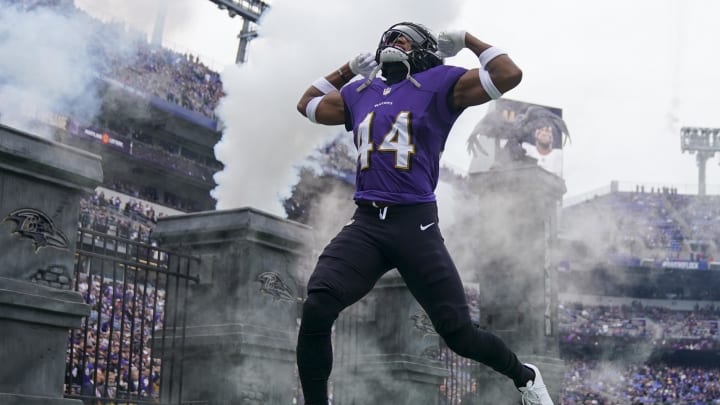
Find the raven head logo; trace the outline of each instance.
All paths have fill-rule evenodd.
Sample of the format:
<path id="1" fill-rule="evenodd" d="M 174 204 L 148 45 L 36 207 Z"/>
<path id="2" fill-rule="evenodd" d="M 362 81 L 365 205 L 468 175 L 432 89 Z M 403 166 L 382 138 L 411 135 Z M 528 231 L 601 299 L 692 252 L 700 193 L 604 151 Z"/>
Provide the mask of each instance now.
<path id="1" fill-rule="evenodd" d="M 414 322 L 414 327 L 420 331 L 425 335 L 438 335 L 430 320 L 427 314 L 423 311 L 419 311 L 412 315 L 411 318 Z"/>
<path id="2" fill-rule="evenodd" d="M 66 237 L 60 230 L 56 228 L 52 220 L 44 212 L 30 208 L 22 208 L 14 211 L 7 215 L 0 223 L 8 221 L 14 222 L 16 226 L 12 233 L 32 240 L 35 248 L 35 252 L 44 247 L 53 247 L 59 249 L 68 250 L 68 241 Z"/>
<path id="3" fill-rule="evenodd" d="M 296 297 L 292 293 L 291 289 L 285 284 L 278 273 L 274 272 L 265 272 L 258 275 L 256 281 L 261 283 L 260 291 L 273 297 L 273 301 L 282 300 L 291 301 L 295 301 Z"/>

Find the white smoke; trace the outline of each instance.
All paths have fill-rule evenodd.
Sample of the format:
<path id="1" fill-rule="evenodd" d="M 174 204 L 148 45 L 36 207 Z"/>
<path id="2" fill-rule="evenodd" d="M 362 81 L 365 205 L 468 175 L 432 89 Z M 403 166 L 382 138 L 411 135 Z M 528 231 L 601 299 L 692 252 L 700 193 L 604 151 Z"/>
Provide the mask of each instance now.
<path id="1" fill-rule="evenodd" d="M 93 25 L 76 13 L 59 13 L 53 9 L 42 6 L 26 11 L 6 4 L 0 10 L 0 54 L 4 55 L 0 60 L 0 119 L 2 123 L 19 129 L 37 133 L 38 128 L 31 125 L 34 118 L 50 113 L 64 113 L 70 105 L 75 115 L 92 116 L 98 111 L 99 103 L 92 85 L 94 79 L 93 58 L 90 48 Z"/>
<path id="2" fill-rule="evenodd" d="M 274 1 L 259 27 L 260 37 L 251 43 L 249 60 L 246 64 L 227 68 L 221 75 L 227 95 L 221 102 L 218 112 L 225 126 L 222 139 L 215 148 L 217 158 L 225 164 L 225 170 L 215 176 L 218 186 L 213 192 L 220 209 L 247 206 L 258 207 L 272 213 L 284 215 L 279 199 L 287 194 L 289 188 L 296 180 L 295 169 L 313 149 L 329 136 L 336 134 L 339 127 L 324 127 L 310 123 L 296 111 L 296 104 L 303 92 L 316 79 L 333 71 L 362 51 L 373 51 L 382 32 L 395 22 L 408 21 L 422 23 L 437 31 L 447 28 L 459 12 L 461 1 L 455 0 L 422 7 L 412 0 L 389 2 L 374 0 L 362 2 L 340 2 L 329 0 Z M 317 10 L 323 10 L 322 17 L 318 17 Z"/>

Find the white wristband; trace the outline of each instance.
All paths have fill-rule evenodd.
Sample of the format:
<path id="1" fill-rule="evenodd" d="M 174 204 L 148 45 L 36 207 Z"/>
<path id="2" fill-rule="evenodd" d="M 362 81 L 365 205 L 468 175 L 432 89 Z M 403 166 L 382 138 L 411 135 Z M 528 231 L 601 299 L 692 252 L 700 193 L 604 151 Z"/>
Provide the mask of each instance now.
<path id="1" fill-rule="evenodd" d="M 321 77 L 314 81 L 312 85 L 314 87 L 321 91 L 323 94 L 327 94 L 334 91 L 337 91 L 337 88 L 330 83 L 325 77 Z"/>
<path id="2" fill-rule="evenodd" d="M 496 88 L 488 71 L 480 67 L 479 72 L 479 77 L 482 87 L 491 98 L 492 99 L 497 99 L 501 97 L 502 93 Z"/>
<path id="3" fill-rule="evenodd" d="M 317 123 L 316 118 L 316 111 L 319 104 L 323 98 L 325 96 L 317 96 L 319 97 L 312 98 L 308 103 L 306 107 L 306 116 L 311 122 L 316 123 Z"/>
<path id="4" fill-rule="evenodd" d="M 478 57 L 481 66 L 485 66 L 491 61 L 495 58 L 501 55 L 507 54 L 508 53 L 497 47 L 492 46 L 481 53 Z"/>

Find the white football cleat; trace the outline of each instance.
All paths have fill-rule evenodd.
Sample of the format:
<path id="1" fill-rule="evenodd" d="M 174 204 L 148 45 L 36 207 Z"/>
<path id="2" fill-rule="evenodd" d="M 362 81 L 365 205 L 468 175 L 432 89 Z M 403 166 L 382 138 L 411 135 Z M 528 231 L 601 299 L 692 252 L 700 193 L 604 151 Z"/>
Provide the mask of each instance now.
<path id="1" fill-rule="evenodd" d="M 517 388 L 520 390 L 522 397 L 521 397 L 523 405 L 554 405 L 554 404 L 547 390 L 547 388 L 537 367 L 528 363 L 523 364 L 534 371 L 535 375 L 534 381 L 528 381 L 526 387 Z"/>

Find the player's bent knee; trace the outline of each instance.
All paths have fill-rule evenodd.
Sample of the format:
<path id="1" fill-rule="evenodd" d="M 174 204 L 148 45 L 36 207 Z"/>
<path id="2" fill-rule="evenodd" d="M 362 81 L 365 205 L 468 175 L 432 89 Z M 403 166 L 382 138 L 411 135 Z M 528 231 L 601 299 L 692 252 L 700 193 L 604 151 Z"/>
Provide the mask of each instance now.
<path id="1" fill-rule="evenodd" d="M 301 329 L 306 333 L 313 333 L 326 331 L 331 329 L 332 325 L 339 315 L 340 309 L 340 305 L 339 301 L 327 293 L 319 292 L 309 294 L 303 305 Z"/>
<path id="2" fill-rule="evenodd" d="M 451 305 L 442 305 L 433 310 L 431 315 L 431 319 L 434 327 L 439 335 L 444 337 L 457 331 L 466 325 L 470 325 L 471 323 L 469 316 L 465 316 L 464 312 L 456 307 Z"/>

